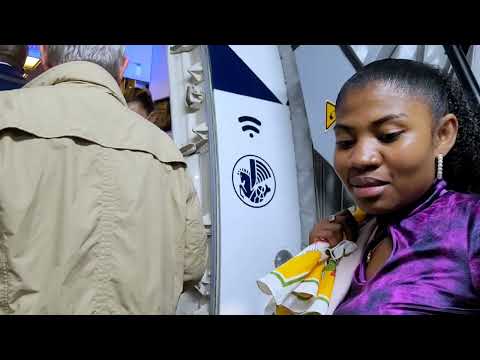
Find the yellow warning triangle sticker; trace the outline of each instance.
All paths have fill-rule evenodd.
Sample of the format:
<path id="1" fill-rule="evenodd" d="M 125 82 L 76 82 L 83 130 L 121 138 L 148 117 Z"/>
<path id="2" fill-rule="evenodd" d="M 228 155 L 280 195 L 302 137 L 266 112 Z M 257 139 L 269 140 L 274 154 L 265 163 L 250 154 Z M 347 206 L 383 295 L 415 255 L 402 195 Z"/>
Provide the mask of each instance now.
<path id="1" fill-rule="evenodd" d="M 327 130 L 334 124 L 336 120 L 335 105 L 333 102 L 327 100 L 326 103 L 326 107 L 325 126 L 325 130 Z"/>

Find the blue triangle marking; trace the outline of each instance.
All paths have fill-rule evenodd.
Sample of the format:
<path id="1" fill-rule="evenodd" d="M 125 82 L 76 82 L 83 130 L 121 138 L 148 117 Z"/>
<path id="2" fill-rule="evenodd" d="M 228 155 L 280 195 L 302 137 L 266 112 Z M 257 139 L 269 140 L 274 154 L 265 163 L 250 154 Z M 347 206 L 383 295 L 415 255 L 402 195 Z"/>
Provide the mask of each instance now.
<path id="1" fill-rule="evenodd" d="M 257 98 L 282 104 L 281 102 L 263 82 L 228 45 L 208 45 L 210 55 L 212 78 L 212 85 L 214 89 L 220 90 L 237 94 Z"/>

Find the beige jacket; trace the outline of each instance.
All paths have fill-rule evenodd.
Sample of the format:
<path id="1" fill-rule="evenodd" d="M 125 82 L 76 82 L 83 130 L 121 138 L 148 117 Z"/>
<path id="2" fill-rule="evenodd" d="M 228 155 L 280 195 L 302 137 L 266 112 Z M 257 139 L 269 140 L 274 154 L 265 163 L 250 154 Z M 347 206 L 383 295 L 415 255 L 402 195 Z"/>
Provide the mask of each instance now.
<path id="1" fill-rule="evenodd" d="M 19 90 L 0 92 L 0 313 L 33 314 L 174 314 L 184 281 L 200 279 L 206 268 L 207 243 L 198 200 L 183 158 L 170 138 L 158 128 L 128 109 L 119 87 L 113 78 L 100 66 L 87 62 L 72 62 L 52 68 Z"/>

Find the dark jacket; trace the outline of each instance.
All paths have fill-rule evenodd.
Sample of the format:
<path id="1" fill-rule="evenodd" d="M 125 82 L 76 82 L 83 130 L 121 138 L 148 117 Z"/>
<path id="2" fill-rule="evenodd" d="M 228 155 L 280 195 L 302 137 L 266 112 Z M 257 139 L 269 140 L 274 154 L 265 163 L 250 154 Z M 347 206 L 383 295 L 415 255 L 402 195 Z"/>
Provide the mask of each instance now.
<path id="1" fill-rule="evenodd" d="M 23 87 L 27 81 L 23 77 L 21 72 L 14 68 L 8 65 L 0 63 L 0 91 L 17 89 Z"/>

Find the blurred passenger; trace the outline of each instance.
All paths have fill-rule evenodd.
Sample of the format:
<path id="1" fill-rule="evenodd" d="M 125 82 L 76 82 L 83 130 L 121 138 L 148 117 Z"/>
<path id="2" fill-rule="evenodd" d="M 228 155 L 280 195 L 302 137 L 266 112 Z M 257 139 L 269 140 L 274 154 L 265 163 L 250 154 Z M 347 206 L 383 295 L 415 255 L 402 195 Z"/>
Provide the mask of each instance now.
<path id="1" fill-rule="evenodd" d="M 151 97 L 150 93 L 147 89 L 135 88 L 131 91 L 129 91 L 125 97 L 129 108 L 133 111 L 137 113 L 146 119 L 150 121 L 149 116 L 154 110 L 154 104 Z"/>
<path id="2" fill-rule="evenodd" d="M 24 86 L 26 82 L 23 76 L 24 72 L 23 68 L 28 54 L 28 45 L 0 45 L 0 91 L 7 90 L 12 90 L 20 88 Z"/>
<path id="3" fill-rule="evenodd" d="M 207 244 L 198 199 L 184 159 L 170 138 L 161 131 L 152 131 L 150 123 L 141 121 L 129 110 L 119 87 L 127 62 L 122 45 L 42 45 L 41 51 L 42 64 L 47 70 L 29 83 L 22 89 L 0 93 L 0 174 L 6 174 L 0 180 L 0 257 L 2 273 L 0 284 L 0 313 L 31 314 L 174 314 L 184 282 L 199 280 L 205 271 L 207 259 Z"/>
<path id="4" fill-rule="evenodd" d="M 172 136 L 171 115 L 170 108 L 170 104 L 169 97 L 165 99 L 159 100 L 155 102 L 155 109 L 150 115 L 150 120 L 154 123 L 161 129 L 166 132 L 170 136 Z"/>

